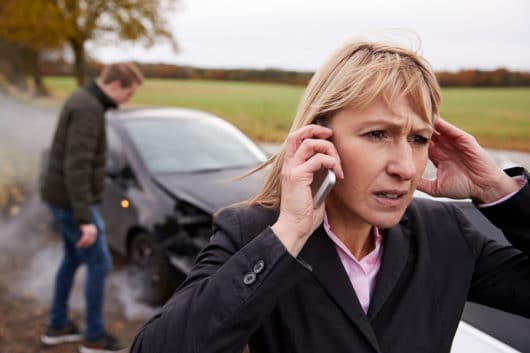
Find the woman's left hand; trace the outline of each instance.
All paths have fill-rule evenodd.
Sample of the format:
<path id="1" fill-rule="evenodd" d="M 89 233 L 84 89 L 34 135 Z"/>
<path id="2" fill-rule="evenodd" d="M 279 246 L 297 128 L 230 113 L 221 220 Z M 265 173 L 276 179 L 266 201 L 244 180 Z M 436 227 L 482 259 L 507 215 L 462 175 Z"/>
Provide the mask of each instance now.
<path id="1" fill-rule="evenodd" d="M 453 198 L 457 199 L 470 198 L 482 203 L 494 202 L 519 189 L 517 182 L 505 174 L 496 164 L 489 154 L 481 147 L 473 136 L 459 129 L 438 117 L 435 127 L 435 131 L 429 150 L 429 158 L 437 168 L 437 176 L 435 180 L 422 179 L 418 185 L 418 189 L 432 196 Z"/>

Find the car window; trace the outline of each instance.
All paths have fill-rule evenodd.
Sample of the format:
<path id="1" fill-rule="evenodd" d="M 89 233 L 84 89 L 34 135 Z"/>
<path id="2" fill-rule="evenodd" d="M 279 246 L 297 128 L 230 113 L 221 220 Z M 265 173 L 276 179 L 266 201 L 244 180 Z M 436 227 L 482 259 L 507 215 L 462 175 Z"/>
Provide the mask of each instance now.
<path id="1" fill-rule="evenodd" d="M 118 172 L 120 168 L 122 168 L 124 163 L 123 156 L 123 146 L 120 139 L 115 130 L 111 125 L 106 125 L 107 149 L 107 170 L 114 172 Z"/>
<path id="2" fill-rule="evenodd" d="M 255 166 L 264 160 L 264 156 L 256 146 L 241 132 L 222 120 L 214 119 L 194 119 L 190 118 L 168 119 L 154 119 L 131 120 L 126 122 L 126 127 L 144 162 L 149 170 L 154 173 L 189 172 L 194 172 L 251 166 Z"/>

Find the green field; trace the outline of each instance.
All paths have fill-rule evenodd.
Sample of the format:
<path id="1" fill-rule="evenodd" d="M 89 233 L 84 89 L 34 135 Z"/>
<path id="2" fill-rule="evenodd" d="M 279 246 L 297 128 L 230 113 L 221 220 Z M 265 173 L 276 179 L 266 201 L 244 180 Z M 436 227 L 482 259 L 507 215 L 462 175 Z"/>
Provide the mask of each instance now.
<path id="1" fill-rule="evenodd" d="M 177 106 L 194 108 L 211 112 L 233 123 L 254 139 L 261 141 L 281 141 L 286 136 L 304 87 L 286 85 L 242 82 L 178 80 L 148 79 L 135 96 L 131 104 L 143 106 Z M 444 118 L 476 136 L 481 144 L 488 147 L 530 151 L 530 88 L 444 88 L 441 113 Z M 62 98 L 68 95 L 74 88 L 74 82 L 72 78 L 49 77 L 44 81 L 55 96 Z"/>

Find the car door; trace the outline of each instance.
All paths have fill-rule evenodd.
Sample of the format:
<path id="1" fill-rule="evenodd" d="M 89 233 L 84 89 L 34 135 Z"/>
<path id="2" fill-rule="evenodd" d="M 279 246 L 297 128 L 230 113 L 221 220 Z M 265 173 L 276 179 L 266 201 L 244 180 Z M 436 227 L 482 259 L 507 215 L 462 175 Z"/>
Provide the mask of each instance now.
<path id="1" fill-rule="evenodd" d="M 126 155 L 126 149 L 121 138 L 116 129 L 113 125 L 107 123 L 107 170 L 105 180 L 105 185 L 101 210 L 106 226 L 106 231 L 109 244 L 112 248 L 120 253 L 125 255 L 127 251 L 127 234 L 132 224 L 136 224 L 136 213 L 130 198 L 130 194 L 131 188 L 138 189 L 137 181 Z"/>

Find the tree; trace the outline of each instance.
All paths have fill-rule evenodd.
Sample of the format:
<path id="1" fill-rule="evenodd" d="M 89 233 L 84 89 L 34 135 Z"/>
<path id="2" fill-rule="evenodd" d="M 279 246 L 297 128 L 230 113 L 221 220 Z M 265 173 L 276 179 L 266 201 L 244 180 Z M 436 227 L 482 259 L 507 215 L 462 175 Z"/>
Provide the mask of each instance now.
<path id="1" fill-rule="evenodd" d="M 0 7 L 0 37 L 14 42 L 26 44 L 33 48 L 43 48 L 60 44 L 64 44 L 71 48 L 74 55 L 75 73 L 78 84 L 84 83 L 86 76 L 86 57 L 85 46 L 88 41 L 93 41 L 99 44 L 107 44 L 117 40 L 134 41 L 140 41 L 146 46 L 152 46 L 157 39 L 165 40 L 177 51 L 177 42 L 169 28 L 166 16 L 172 13 L 177 0 L 2 0 Z M 18 21 L 13 20 L 18 17 Z"/>
<path id="2" fill-rule="evenodd" d="M 9 81 L 20 87 L 25 89 L 25 76 L 32 76 L 37 94 L 46 94 L 47 92 L 42 80 L 42 76 L 40 72 L 39 58 L 43 49 L 56 49 L 61 47 L 62 43 L 61 35 L 62 29 L 57 19 L 57 13 L 48 1 L 29 1 L 3 0 L 0 4 L 0 47 L 2 52 L 3 66 L 8 68 L 6 75 Z"/>

